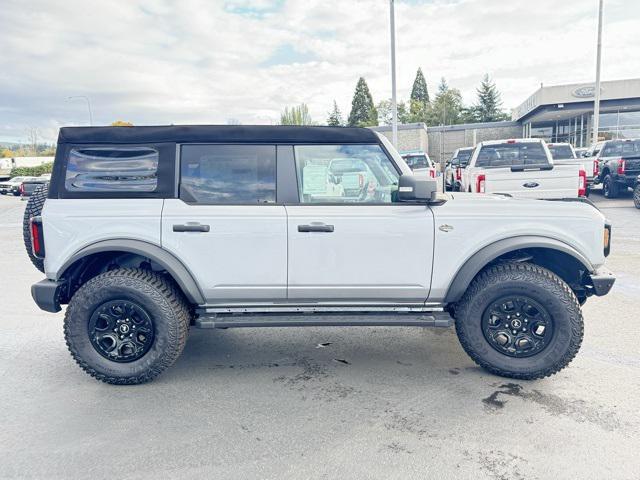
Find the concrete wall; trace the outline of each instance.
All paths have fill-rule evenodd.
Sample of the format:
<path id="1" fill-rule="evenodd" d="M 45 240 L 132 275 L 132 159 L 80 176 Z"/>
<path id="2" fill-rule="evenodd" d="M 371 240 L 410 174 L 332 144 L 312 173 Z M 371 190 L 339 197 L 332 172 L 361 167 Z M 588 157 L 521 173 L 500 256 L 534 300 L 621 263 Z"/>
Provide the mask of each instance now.
<path id="1" fill-rule="evenodd" d="M 522 137 L 522 126 L 516 122 L 488 122 L 490 123 L 467 124 L 428 128 L 428 153 L 431 159 L 437 162 L 445 162 L 449 160 L 457 148 L 475 146 L 476 143 L 488 140 L 496 140 L 508 138 L 518 138 Z"/>
<path id="2" fill-rule="evenodd" d="M 410 124 L 406 124 L 398 125 L 398 144 L 396 147 L 400 153 L 417 152 L 426 152 L 428 149 L 428 137 L 426 125 L 423 123 L 414 123 Z M 379 132 L 392 141 L 392 131 L 391 126 L 380 126 L 378 127 L 372 127 L 373 130 Z"/>

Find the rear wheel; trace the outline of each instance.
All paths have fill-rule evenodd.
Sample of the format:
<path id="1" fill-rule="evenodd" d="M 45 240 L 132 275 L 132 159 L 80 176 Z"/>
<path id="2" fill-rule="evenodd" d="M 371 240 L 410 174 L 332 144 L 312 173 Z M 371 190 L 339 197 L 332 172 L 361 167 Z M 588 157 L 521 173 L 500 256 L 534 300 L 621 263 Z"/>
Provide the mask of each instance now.
<path id="1" fill-rule="evenodd" d="M 606 198 L 616 198 L 619 194 L 619 189 L 617 183 L 615 182 L 610 174 L 607 174 L 604 179 L 603 184 L 603 193 Z"/>
<path id="2" fill-rule="evenodd" d="M 456 307 L 456 330 L 463 348 L 478 365 L 497 375 L 521 379 L 536 379 L 555 374 L 569 364 L 579 350 L 583 336 L 583 320 L 578 300 L 566 283 L 549 270 L 527 263 L 509 263 L 490 267 L 477 277 Z"/>
<path id="3" fill-rule="evenodd" d="M 69 349 L 73 357 L 83 370 L 97 379 L 110 384 L 136 384 L 150 381 L 175 362 L 184 348 L 190 323 L 189 307 L 183 296 L 171 281 L 156 273 L 140 269 L 117 269 L 99 275 L 90 280 L 75 293 L 68 306 L 64 322 L 64 334 Z"/>
<path id="4" fill-rule="evenodd" d="M 25 210 L 23 217 L 23 239 L 26 251 L 31 261 L 39 271 L 44 272 L 44 260 L 36 257 L 33 255 L 30 231 L 30 219 L 41 214 L 45 202 L 48 195 L 49 184 L 45 183 L 37 188 L 29 198 Z"/>

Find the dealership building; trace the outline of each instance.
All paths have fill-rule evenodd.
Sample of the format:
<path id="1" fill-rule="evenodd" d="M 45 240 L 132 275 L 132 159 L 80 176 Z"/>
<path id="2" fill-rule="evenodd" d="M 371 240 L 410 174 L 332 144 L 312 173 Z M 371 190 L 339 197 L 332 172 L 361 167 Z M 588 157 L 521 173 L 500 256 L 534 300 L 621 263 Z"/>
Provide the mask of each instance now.
<path id="1" fill-rule="evenodd" d="M 457 148 L 473 146 L 480 141 L 522 137 L 527 138 L 541 138 L 549 142 L 568 142 L 577 147 L 588 147 L 592 139 L 595 89 L 593 83 L 549 86 L 542 86 L 512 111 L 512 121 L 479 123 L 431 127 L 421 123 L 399 125 L 398 148 L 401 152 L 426 151 L 434 161 L 447 161 Z M 601 95 L 598 134 L 599 139 L 640 138 L 640 78 L 601 82 Z M 373 128 L 391 138 L 391 126 Z"/>

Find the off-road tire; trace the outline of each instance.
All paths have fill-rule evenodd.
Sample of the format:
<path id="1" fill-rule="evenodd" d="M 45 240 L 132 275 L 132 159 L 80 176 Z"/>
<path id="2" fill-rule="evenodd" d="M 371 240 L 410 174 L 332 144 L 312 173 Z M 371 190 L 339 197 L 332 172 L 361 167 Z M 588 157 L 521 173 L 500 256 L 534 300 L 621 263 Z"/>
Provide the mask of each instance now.
<path id="1" fill-rule="evenodd" d="M 583 318 L 578 300 L 568 285 L 551 271 L 533 264 L 523 262 L 499 264 L 488 268 L 477 276 L 456 306 L 456 330 L 462 346 L 469 356 L 480 366 L 494 374 L 505 377 L 528 380 L 546 377 L 556 373 L 568 365 L 576 355 L 581 345 L 584 332 Z M 481 319 L 486 308 L 499 297 L 510 293 L 526 296 L 535 300 L 546 307 L 554 322 L 554 334 L 546 348 L 531 356 L 522 358 L 510 357 L 496 350 L 485 337 L 482 330 Z"/>
<path id="2" fill-rule="evenodd" d="M 607 174 L 603 181 L 603 195 L 607 198 L 611 199 L 615 198 L 619 196 L 619 188 L 617 183 L 615 182 L 610 174 Z"/>
<path id="3" fill-rule="evenodd" d="M 635 187 L 633 192 L 633 196 L 634 204 L 637 209 L 640 209 L 640 183 L 638 183 Z"/>
<path id="4" fill-rule="evenodd" d="M 150 381 L 174 363 L 183 350 L 187 339 L 191 317 L 188 303 L 182 294 L 171 280 L 151 271 L 140 269 L 115 269 L 101 274 L 91 279 L 74 294 L 67 308 L 64 321 L 64 335 L 69 350 L 73 358 L 86 373 L 101 381 L 111 384 L 138 384 Z M 141 358 L 127 363 L 114 362 L 101 355 L 94 347 L 89 336 L 89 320 L 95 310 L 104 303 L 115 299 L 122 299 L 135 302 L 146 310 L 151 318 L 155 329 L 153 344 Z"/>
<path id="5" fill-rule="evenodd" d="M 33 255 L 30 231 L 30 219 L 41 214 L 45 202 L 48 195 L 49 184 L 45 183 L 37 188 L 29 198 L 23 216 L 23 239 L 26 251 L 29 258 L 35 267 L 40 271 L 44 273 L 44 260 L 36 257 Z"/>

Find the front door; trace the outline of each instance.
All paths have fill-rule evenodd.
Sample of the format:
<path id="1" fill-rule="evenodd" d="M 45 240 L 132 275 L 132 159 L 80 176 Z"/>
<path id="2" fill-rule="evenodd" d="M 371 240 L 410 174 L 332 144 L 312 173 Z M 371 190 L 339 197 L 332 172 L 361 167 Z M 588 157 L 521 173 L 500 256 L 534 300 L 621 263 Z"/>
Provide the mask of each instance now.
<path id="1" fill-rule="evenodd" d="M 424 303 L 429 293 L 433 255 L 434 223 L 432 212 L 428 206 L 396 203 L 399 173 L 379 145 L 322 145 L 318 146 L 295 146 L 295 153 L 300 203 L 295 205 L 287 205 L 289 246 L 288 293 L 289 301 L 303 303 L 319 301 L 328 303 L 357 304 Z"/>
<path id="2" fill-rule="evenodd" d="M 183 145 L 181 149 L 181 173 L 179 198 L 165 200 L 162 217 L 162 246 L 180 259 L 191 272 L 202 291 L 208 304 L 235 304 L 283 302 L 286 298 L 287 280 L 287 226 L 285 206 L 276 205 L 276 147 L 266 145 Z"/>

